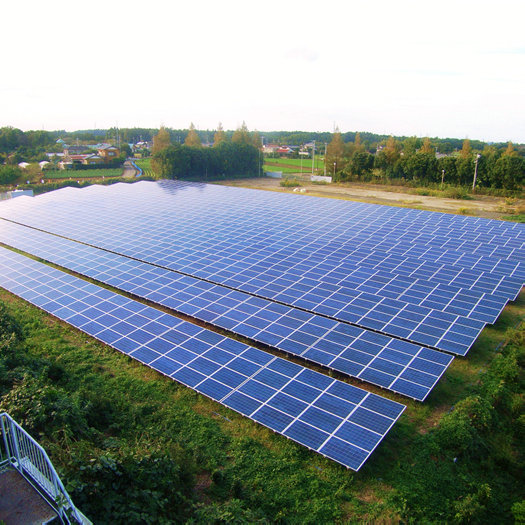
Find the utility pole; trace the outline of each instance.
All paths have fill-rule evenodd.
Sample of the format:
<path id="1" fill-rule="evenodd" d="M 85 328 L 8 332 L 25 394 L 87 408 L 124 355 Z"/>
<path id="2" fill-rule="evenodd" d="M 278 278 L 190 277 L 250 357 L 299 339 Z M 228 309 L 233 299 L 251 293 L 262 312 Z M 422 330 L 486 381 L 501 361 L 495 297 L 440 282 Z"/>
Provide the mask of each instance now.
<path id="1" fill-rule="evenodd" d="M 479 153 L 476 155 L 475 166 L 474 177 L 473 181 L 472 190 L 474 193 L 475 189 L 475 188 L 477 177 L 478 161 L 481 156 Z"/>
<path id="2" fill-rule="evenodd" d="M 315 155 L 315 140 L 313 141 L 312 158 L 312 176 L 314 175 L 314 171 Z"/>
<path id="3" fill-rule="evenodd" d="M 325 145 L 324 162 L 324 175 L 326 178 L 326 173 L 327 155 L 327 144 L 325 141 Z"/>
<path id="4" fill-rule="evenodd" d="M 442 186 L 443 186 L 444 180 L 445 171 L 446 170 L 442 169 L 441 185 Z"/>

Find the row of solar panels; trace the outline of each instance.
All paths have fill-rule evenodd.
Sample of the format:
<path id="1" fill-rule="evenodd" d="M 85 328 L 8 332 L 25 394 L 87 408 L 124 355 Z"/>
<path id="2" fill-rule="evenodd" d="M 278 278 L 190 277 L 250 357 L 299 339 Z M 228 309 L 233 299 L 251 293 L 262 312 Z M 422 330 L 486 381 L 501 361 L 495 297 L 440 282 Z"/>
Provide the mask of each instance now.
<path id="1" fill-rule="evenodd" d="M 426 398 L 453 359 L 450 355 L 356 327 L 324 317 L 252 296 L 95 248 L 2 220 L 0 227 L 0 241 L 30 254 L 138 296 L 294 355 L 371 383 L 422 401 Z"/>
<path id="2" fill-rule="evenodd" d="M 118 350 L 185 385 L 291 439 L 354 470 L 359 469 L 402 413 L 405 406 L 339 381 L 159 311 L 6 249 L 0 247 L 0 286 Z"/>
<path id="3" fill-rule="evenodd" d="M 222 227 L 221 218 L 228 219 L 228 234 L 246 232 L 243 228 L 246 217 L 254 228 L 260 227 L 270 238 L 274 232 L 278 241 L 283 239 L 282 234 L 300 239 L 311 238 L 314 245 L 324 241 L 323 235 L 327 236 L 332 245 L 343 246 L 350 244 L 354 248 L 362 243 L 370 250 L 368 237 L 381 238 L 390 245 L 397 245 L 405 236 L 410 235 L 408 247 L 414 250 L 435 238 L 438 247 L 448 250 L 447 243 L 457 248 L 457 244 L 463 236 L 473 237 L 474 245 L 464 247 L 463 252 L 471 255 L 476 249 L 491 250 L 497 247 L 505 248 L 511 241 L 516 243 L 516 249 L 522 249 L 523 237 L 523 228 L 515 224 L 476 218 L 433 213 L 424 211 L 336 201 L 315 202 L 315 206 L 305 205 L 304 198 L 288 195 L 262 194 L 238 188 L 226 188 L 208 185 L 190 184 L 174 181 L 147 187 L 149 183 L 139 183 L 136 188 L 128 187 L 119 188 L 119 202 L 114 202 L 113 207 L 120 216 L 127 213 L 134 217 L 134 209 L 129 207 L 130 201 L 140 207 L 143 189 L 163 208 L 173 205 L 173 197 L 183 192 L 184 207 L 174 210 L 179 218 L 193 216 L 196 210 L 213 213 L 219 220 L 209 227 L 214 233 Z M 80 203 L 97 199 L 104 200 L 115 192 L 113 188 L 99 187 L 82 192 L 68 189 L 68 200 Z M 203 233 L 200 227 L 205 218 L 197 217 L 196 223 L 184 223 L 184 231 Z M 147 219 L 154 221 L 157 216 L 162 219 L 161 211 L 151 210 Z M 494 232 L 489 236 L 476 236 L 475 231 L 480 230 Z M 55 199 L 55 195 L 43 199 L 52 205 Z M 244 217 L 238 214 L 240 204 L 244 213 Z M 269 217 L 277 217 L 276 222 L 268 221 Z M 142 202 L 142 207 L 147 208 L 147 199 Z M 445 220 L 448 225 L 445 229 L 441 225 Z M 418 236 L 411 235 L 413 229 Z M 217 205 L 217 197 L 221 204 Z"/>

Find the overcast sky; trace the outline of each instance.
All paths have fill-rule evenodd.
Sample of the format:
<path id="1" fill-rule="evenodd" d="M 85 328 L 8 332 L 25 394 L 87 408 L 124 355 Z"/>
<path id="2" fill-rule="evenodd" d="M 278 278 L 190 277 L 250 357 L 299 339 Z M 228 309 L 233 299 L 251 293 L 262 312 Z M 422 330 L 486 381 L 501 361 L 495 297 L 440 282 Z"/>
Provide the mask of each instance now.
<path id="1" fill-rule="evenodd" d="M 377 0 L 269 1 L 203 1 L 115 0 L 80 2 L 18 0 L 2 3 L 0 102 L 0 126 L 10 125 L 24 129 L 75 129 L 119 127 L 160 127 L 187 128 L 192 121 L 198 129 L 215 129 L 220 121 L 225 129 L 236 129 L 244 120 L 250 129 L 332 131 L 335 123 L 342 131 L 370 131 L 384 134 L 467 138 L 483 140 L 525 142 L 525 2 L 521 0 L 442 0 L 438 2 Z"/>

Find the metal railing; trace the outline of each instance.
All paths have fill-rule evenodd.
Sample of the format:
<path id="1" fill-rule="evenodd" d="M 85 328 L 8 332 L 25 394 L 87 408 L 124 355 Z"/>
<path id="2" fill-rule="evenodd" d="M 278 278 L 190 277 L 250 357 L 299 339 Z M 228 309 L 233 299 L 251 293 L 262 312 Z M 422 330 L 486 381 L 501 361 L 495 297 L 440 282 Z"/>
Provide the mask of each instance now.
<path id="1" fill-rule="evenodd" d="M 50 504 L 58 514 L 63 523 L 72 524 L 72 523 L 85 524 L 90 522 L 74 505 L 53 466 L 46 452 L 23 428 L 6 413 L 0 413 L 0 423 L 3 440 L 3 449 L 0 455 L 1 462 L 0 467 L 9 465 L 16 469 L 19 473 L 31 483 Z"/>

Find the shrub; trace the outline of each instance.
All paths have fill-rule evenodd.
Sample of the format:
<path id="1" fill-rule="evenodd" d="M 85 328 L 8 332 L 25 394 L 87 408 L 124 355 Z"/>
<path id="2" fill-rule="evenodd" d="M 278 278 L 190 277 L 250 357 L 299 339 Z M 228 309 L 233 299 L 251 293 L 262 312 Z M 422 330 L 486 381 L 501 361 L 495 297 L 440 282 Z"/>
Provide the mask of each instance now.
<path id="1" fill-rule="evenodd" d="M 294 178 L 286 177 L 280 181 L 280 186 L 283 187 L 298 187 L 302 185 L 298 180 Z"/>
<path id="2" fill-rule="evenodd" d="M 178 454 L 168 454 L 156 451 L 140 454 L 124 451 L 119 454 L 115 452 L 108 452 L 89 458 L 76 458 L 74 467 L 68 476 L 69 482 L 66 487 L 76 505 L 96 523 L 126 524 L 133 523 L 153 524 L 162 523 L 184 523 L 192 510 L 191 493 L 194 479 L 189 468 L 177 458 Z"/>

